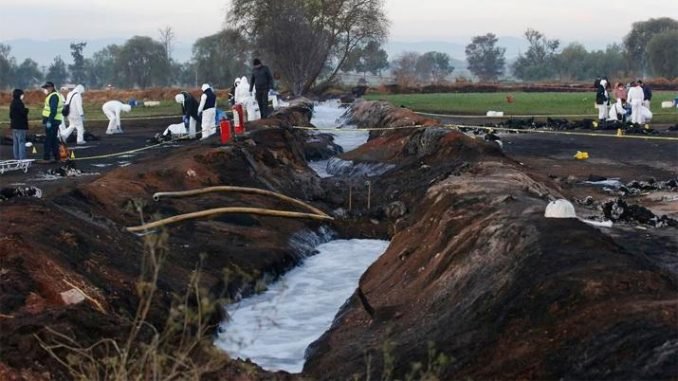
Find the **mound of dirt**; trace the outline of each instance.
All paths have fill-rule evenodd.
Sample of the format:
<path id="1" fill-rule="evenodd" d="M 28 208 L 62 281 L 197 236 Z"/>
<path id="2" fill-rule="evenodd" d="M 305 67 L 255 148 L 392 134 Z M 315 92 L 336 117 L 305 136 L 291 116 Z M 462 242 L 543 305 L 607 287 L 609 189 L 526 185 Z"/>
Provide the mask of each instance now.
<path id="1" fill-rule="evenodd" d="M 142 267 L 143 239 L 125 231 L 124 227 L 139 225 L 141 217 L 146 221 L 205 209 L 229 206 L 243 206 L 304 212 L 295 206 L 270 197 L 235 193 L 215 193 L 189 198 L 171 198 L 152 201 L 152 194 L 161 191 L 178 191 L 217 185 L 243 186 L 270 190 L 307 201 L 323 196 L 318 177 L 306 166 L 304 144 L 309 139 L 305 132 L 277 128 L 253 131 L 245 138 L 229 146 L 194 144 L 179 148 L 169 154 L 150 155 L 140 162 L 117 169 L 56 198 L 40 199 L 14 197 L 0 203 L 4 223 L 0 235 L 0 371 L 50 373 L 52 378 L 67 379 L 64 369 L 39 346 L 34 334 L 46 337 L 45 326 L 74 337 L 83 344 L 91 344 L 104 337 L 116 338 L 125 332 L 126 317 L 134 315 L 137 304 L 137 281 Z M 212 301 L 223 297 L 234 299 L 253 293 L 257 284 L 272 279 L 293 266 L 313 249 L 314 245 L 326 238 L 316 234 L 322 226 L 319 222 L 244 215 L 218 215 L 208 219 L 198 219 L 168 226 L 167 255 L 157 282 L 161 294 L 151 310 L 150 323 L 162 327 L 173 295 L 182 295 L 194 270 L 199 266 L 201 273 L 201 286 Z M 306 114 L 291 110 L 280 114 L 282 118 L 309 124 Z M 75 286 L 91 298 L 82 301 Z M 222 316 L 213 316 L 213 323 L 221 322 Z M 259 378 L 256 371 L 247 378 Z M 143 215 L 136 209 L 141 204 Z"/>
<path id="2" fill-rule="evenodd" d="M 670 379 L 675 373 L 678 310 L 678 276 L 664 267 L 665 256 L 645 256 L 652 250 L 620 246 L 614 239 L 576 219 L 547 219 L 542 216 L 548 201 L 562 197 L 556 184 L 526 170 L 487 144 L 454 131 L 431 131 L 427 134 L 417 130 L 387 132 L 349 156 L 354 160 L 386 160 L 398 166 L 374 181 L 374 205 L 388 206 L 394 201 L 402 202 L 404 215 L 394 222 L 395 230 L 389 250 L 362 276 L 357 292 L 338 314 L 331 329 L 309 348 L 304 374 L 321 380 L 359 378 L 369 371 L 373 380 L 388 373 L 392 378 L 423 377 L 425 370 L 441 379 L 610 379 L 631 378 Z M 383 105 L 374 105 L 376 116 L 356 117 L 368 127 L 383 120 Z M 418 147 L 406 156 L 408 146 Z"/>

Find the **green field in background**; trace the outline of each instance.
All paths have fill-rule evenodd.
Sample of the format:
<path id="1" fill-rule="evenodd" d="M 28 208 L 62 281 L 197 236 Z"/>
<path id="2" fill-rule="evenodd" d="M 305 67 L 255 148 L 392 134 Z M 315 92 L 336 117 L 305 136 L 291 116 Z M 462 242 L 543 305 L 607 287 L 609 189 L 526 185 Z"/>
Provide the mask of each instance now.
<path id="1" fill-rule="evenodd" d="M 397 106 L 404 106 L 416 111 L 446 114 L 483 115 L 488 111 L 503 111 L 506 116 L 515 115 L 545 115 L 552 116 L 581 115 L 581 118 L 597 118 L 597 111 L 594 107 L 595 96 L 594 92 L 586 93 L 528 93 L 522 92 L 506 93 L 452 93 L 430 94 L 406 94 L 398 95 L 368 94 L 365 98 L 371 100 L 382 100 L 390 102 Z M 672 100 L 678 96 L 678 92 L 666 91 L 654 91 L 651 107 L 655 117 L 652 121 L 656 123 L 678 123 L 678 112 L 677 108 L 669 109 L 661 109 L 661 102 Z M 506 99 L 510 95 L 513 99 L 513 103 L 508 103 Z"/>

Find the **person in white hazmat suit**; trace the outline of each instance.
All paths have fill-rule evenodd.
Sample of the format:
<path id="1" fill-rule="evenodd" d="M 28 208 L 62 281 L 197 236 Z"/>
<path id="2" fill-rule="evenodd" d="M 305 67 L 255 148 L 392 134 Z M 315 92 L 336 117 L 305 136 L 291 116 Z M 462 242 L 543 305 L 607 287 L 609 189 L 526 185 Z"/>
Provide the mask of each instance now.
<path id="1" fill-rule="evenodd" d="M 201 117 L 201 132 L 202 134 L 201 141 L 216 133 L 216 96 L 209 84 L 205 83 L 202 87 L 203 94 L 201 96 L 201 100 L 198 108 L 198 112 Z"/>
<path id="2" fill-rule="evenodd" d="M 131 106 L 116 100 L 105 102 L 101 109 L 109 120 L 108 127 L 106 131 L 106 134 L 122 133 L 123 131 L 121 127 L 121 112 L 131 112 Z"/>
<path id="3" fill-rule="evenodd" d="M 240 81 L 236 89 L 236 96 L 235 100 L 236 104 L 241 103 L 245 109 L 247 114 L 247 121 L 251 121 L 255 120 L 260 119 L 259 106 L 249 89 L 250 86 L 247 77 L 243 76 Z M 255 89 L 253 92 L 257 90 Z"/>
<path id="4" fill-rule="evenodd" d="M 631 105 L 632 114 L 631 115 L 631 122 L 634 124 L 643 124 L 644 122 L 642 107 L 644 99 L 644 93 L 642 87 L 639 86 L 637 82 L 633 82 L 631 87 L 628 92 L 627 98 L 627 102 Z"/>
<path id="5" fill-rule="evenodd" d="M 82 94 L 84 94 L 85 90 L 83 85 L 79 84 L 71 91 L 67 95 L 65 102 L 69 109 L 67 118 L 69 123 L 67 128 L 62 124 L 59 132 L 61 140 L 65 142 L 75 129 L 77 135 L 77 144 L 85 144 L 86 142 L 84 138 L 85 129 L 84 128 L 84 114 Z"/>

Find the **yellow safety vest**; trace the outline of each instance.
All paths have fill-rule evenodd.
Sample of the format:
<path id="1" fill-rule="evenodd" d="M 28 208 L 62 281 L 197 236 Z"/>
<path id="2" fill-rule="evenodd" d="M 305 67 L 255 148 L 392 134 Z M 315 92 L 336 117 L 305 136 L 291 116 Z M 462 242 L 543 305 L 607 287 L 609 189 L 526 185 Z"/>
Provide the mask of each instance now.
<path id="1" fill-rule="evenodd" d="M 56 114 L 54 118 L 57 121 L 62 121 L 63 119 L 62 113 L 64 102 L 64 98 L 56 91 L 51 93 L 46 97 L 42 114 L 43 118 L 49 118 L 51 113 L 50 100 L 53 96 L 58 96 L 58 103 L 57 110 Z"/>

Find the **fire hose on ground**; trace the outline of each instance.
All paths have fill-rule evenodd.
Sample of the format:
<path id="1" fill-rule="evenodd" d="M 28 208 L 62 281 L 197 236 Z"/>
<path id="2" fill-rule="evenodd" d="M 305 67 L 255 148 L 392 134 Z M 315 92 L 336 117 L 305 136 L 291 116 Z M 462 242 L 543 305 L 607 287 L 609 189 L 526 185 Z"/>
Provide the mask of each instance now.
<path id="1" fill-rule="evenodd" d="M 158 192 L 153 195 L 153 200 L 158 201 L 163 197 L 187 197 L 199 195 L 207 193 L 218 192 L 248 193 L 269 196 L 285 201 L 308 210 L 312 213 L 294 212 L 263 208 L 241 207 L 225 207 L 209 209 L 178 215 L 137 226 L 126 228 L 130 232 L 140 232 L 170 224 L 192 219 L 225 214 L 246 214 L 286 218 L 292 218 L 309 219 L 321 221 L 328 221 L 334 219 L 322 211 L 314 207 L 299 200 L 271 191 L 255 188 L 251 188 L 232 186 L 216 186 L 186 191 L 170 192 Z"/>

